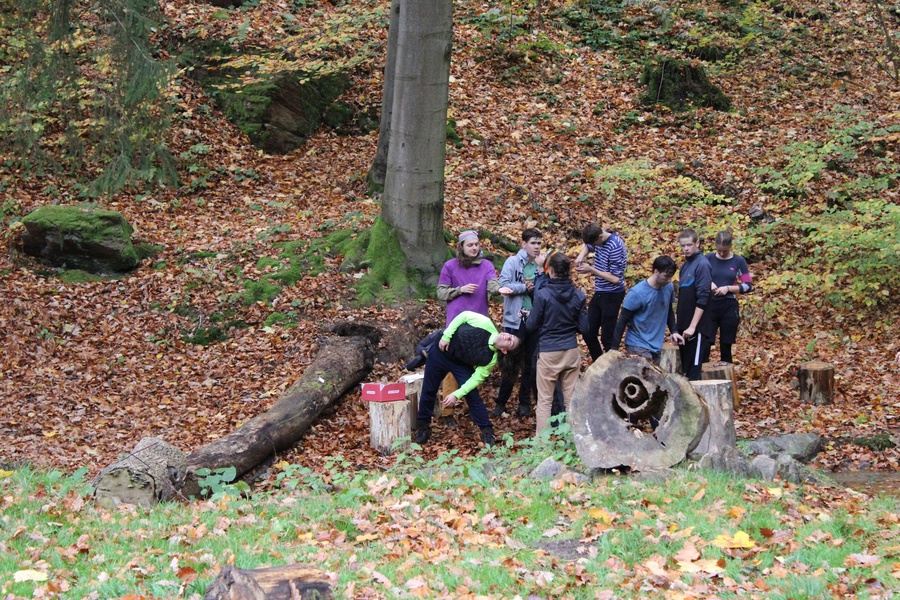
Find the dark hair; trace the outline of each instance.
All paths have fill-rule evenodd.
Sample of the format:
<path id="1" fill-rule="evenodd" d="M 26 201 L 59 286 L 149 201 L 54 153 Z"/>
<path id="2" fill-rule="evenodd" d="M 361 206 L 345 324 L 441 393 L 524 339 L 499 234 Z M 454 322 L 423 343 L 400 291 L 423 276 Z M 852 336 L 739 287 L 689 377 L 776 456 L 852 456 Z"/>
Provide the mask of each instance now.
<path id="1" fill-rule="evenodd" d="M 715 245 L 718 246 L 730 247 L 733 243 L 733 239 L 732 235 L 730 231 L 726 230 L 718 233 L 715 238 Z"/>
<path id="2" fill-rule="evenodd" d="M 522 236 L 522 241 L 527 242 L 534 238 L 542 239 L 542 235 L 541 231 L 535 228 L 528 228 L 523 231 Z"/>
<path id="3" fill-rule="evenodd" d="M 571 265 L 571 261 L 564 253 L 559 252 L 553 254 L 549 259 L 549 268 L 553 269 L 554 273 L 557 278 L 566 279 L 570 278 Z"/>
<path id="4" fill-rule="evenodd" d="M 672 258 L 666 255 L 662 255 L 655 258 L 652 265 L 652 269 L 661 273 L 672 275 L 676 272 L 676 263 Z"/>
<path id="5" fill-rule="evenodd" d="M 456 246 L 458 264 L 462 267 L 468 269 L 478 262 L 480 262 L 482 257 L 481 252 L 473 258 L 464 254 L 464 246 L 465 240 L 457 241 L 457 248 Z"/>
<path id="6" fill-rule="evenodd" d="M 679 240 L 685 238 L 690 238 L 692 242 L 696 242 L 700 239 L 696 231 L 690 228 L 685 228 L 679 233 L 678 238 Z"/>
<path id="7" fill-rule="evenodd" d="M 586 244 L 593 245 L 599 240 L 602 233 L 602 227 L 596 223 L 589 223 L 583 230 L 582 235 L 582 239 Z"/>

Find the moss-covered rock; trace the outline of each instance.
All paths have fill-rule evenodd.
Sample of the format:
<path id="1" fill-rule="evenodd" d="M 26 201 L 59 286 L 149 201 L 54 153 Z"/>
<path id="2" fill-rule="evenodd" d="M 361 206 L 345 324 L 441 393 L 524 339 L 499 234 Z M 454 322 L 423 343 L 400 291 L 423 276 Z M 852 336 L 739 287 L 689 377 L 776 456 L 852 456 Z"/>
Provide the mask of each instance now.
<path id="1" fill-rule="evenodd" d="M 133 228 L 119 212 L 80 206 L 43 206 L 21 219 L 25 229 L 21 236 L 21 244 L 24 252 L 39 259 L 43 263 L 56 268 L 77 269 L 98 275 L 120 274 L 133 270 L 143 256 L 132 242 Z"/>

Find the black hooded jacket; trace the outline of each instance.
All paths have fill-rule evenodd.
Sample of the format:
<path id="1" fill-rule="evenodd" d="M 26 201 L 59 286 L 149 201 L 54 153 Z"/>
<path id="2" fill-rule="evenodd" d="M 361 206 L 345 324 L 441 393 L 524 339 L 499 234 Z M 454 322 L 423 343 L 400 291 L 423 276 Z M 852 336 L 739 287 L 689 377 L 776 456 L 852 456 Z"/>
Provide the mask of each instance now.
<path id="1" fill-rule="evenodd" d="M 535 292 L 532 309 L 525 324 L 527 332 L 538 331 L 540 336 L 539 351 L 544 352 L 560 351 L 576 348 L 578 344 L 576 334 L 584 334 L 588 328 L 588 320 L 585 308 L 586 296 L 582 291 L 576 288 L 570 279 L 551 278 Z"/>

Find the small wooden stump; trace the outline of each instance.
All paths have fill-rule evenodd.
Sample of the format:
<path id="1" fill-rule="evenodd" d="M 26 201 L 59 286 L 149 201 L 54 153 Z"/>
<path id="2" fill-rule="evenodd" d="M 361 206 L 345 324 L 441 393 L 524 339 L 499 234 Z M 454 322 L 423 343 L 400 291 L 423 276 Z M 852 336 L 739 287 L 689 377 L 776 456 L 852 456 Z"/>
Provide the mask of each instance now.
<path id="1" fill-rule="evenodd" d="M 833 403 L 834 391 L 834 368 L 832 364 L 816 361 L 812 361 L 801 366 L 798 373 L 801 402 L 810 403 L 817 405 L 827 405 Z"/>
<path id="2" fill-rule="evenodd" d="M 665 373 L 681 373 L 681 368 L 680 351 L 678 346 L 668 342 L 663 345 L 661 352 L 660 367 Z"/>
<path id="3" fill-rule="evenodd" d="M 418 409 L 419 398 L 421 394 L 424 378 L 424 372 L 417 372 L 404 375 L 399 379 L 406 384 L 406 400 L 409 404 L 410 410 L 410 430 L 414 430 L 416 425 L 416 421 Z"/>
<path id="4" fill-rule="evenodd" d="M 733 398 L 732 399 L 733 381 L 728 379 L 708 379 L 699 381 L 691 381 L 692 386 L 706 401 L 709 421 L 706 429 L 695 451 L 704 455 L 718 452 L 727 447 L 736 448 L 736 435 L 734 423 Z"/>
<path id="5" fill-rule="evenodd" d="M 132 452 L 120 455 L 118 460 L 101 471 L 93 480 L 94 496 L 99 505 L 110 508 L 121 504 L 132 504 L 143 507 L 150 507 L 161 501 L 166 501 L 174 498 L 185 477 L 186 467 L 186 455 L 179 449 L 157 437 L 142 438 Z"/>
<path id="6" fill-rule="evenodd" d="M 293 564 L 277 567 L 248 570 L 225 566 L 206 591 L 204 600 L 333 600 L 334 596 L 328 577 L 323 571 L 300 564 Z"/>
<path id="7" fill-rule="evenodd" d="M 714 363 L 705 363 L 702 365 L 701 380 L 732 380 L 732 389 L 733 405 L 736 410 L 739 406 L 740 402 L 737 387 L 737 378 L 735 369 L 733 363 L 723 362 L 718 362 Z"/>
<path id="8" fill-rule="evenodd" d="M 416 417 L 410 413 L 410 403 L 405 400 L 382 402 L 369 402 L 370 428 L 370 446 L 385 456 L 393 454 L 396 449 L 403 450 L 409 446 L 410 430 L 410 424 Z M 405 442 L 395 448 L 395 442 L 401 438 L 408 438 Z"/>

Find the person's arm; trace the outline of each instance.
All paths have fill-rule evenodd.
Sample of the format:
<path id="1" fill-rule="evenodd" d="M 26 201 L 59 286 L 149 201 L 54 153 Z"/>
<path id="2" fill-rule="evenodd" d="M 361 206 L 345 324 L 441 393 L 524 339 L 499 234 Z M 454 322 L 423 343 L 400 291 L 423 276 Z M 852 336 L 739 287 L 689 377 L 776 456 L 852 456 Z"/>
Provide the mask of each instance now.
<path id="1" fill-rule="evenodd" d="M 737 292 L 741 294 L 749 293 L 753 289 L 752 282 L 752 277 L 749 271 L 749 267 L 745 259 L 741 258 L 741 263 L 740 267 L 741 271 L 738 277 L 737 285 L 738 289 Z"/>
<path id="2" fill-rule="evenodd" d="M 489 294 L 494 295 L 498 295 L 500 286 L 499 279 L 495 276 L 487 280 L 487 289 Z"/>
<path id="3" fill-rule="evenodd" d="M 574 261 L 574 266 L 575 264 L 576 269 L 581 266 L 584 260 L 589 253 L 589 249 L 587 244 L 583 244 L 582 248 L 577 256 Z"/>
<path id="4" fill-rule="evenodd" d="M 667 325 L 671 335 L 672 340 L 679 345 L 684 345 L 684 337 L 678 333 L 675 316 L 673 308 L 673 303 L 669 302 L 667 313 Z"/>
<path id="5" fill-rule="evenodd" d="M 486 365 L 477 366 L 470 378 L 460 385 L 458 389 L 449 394 L 447 398 L 451 396 L 458 400 L 465 397 L 469 393 L 480 385 L 487 377 L 497 362 L 497 353 L 495 350 L 493 359 Z"/>
<path id="6" fill-rule="evenodd" d="M 617 322 L 613 338 L 612 349 L 619 349 L 622 339 L 626 329 L 630 324 L 636 312 L 623 306 L 620 312 Z"/>
<path id="7" fill-rule="evenodd" d="M 437 289 L 437 297 L 439 301 L 448 302 L 460 296 L 462 293 L 459 287 L 455 287 L 448 284 L 438 284 Z"/>
<path id="8" fill-rule="evenodd" d="M 712 282 L 711 275 L 711 270 L 706 258 L 701 256 L 696 259 L 698 263 L 694 271 L 695 281 L 695 309 L 690 324 L 683 334 L 686 339 L 693 336 L 705 310 L 711 293 Z"/>
<path id="9" fill-rule="evenodd" d="M 518 295 L 525 294 L 527 289 L 524 283 L 515 281 L 515 278 L 517 270 L 518 256 L 514 255 L 507 259 L 501 271 L 499 278 L 499 282 L 501 290 L 504 288 L 510 290 L 509 295 Z"/>
<path id="10" fill-rule="evenodd" d="M 586 299 L 580 303 L 577 316 L 576 324 L 577 332 L 583 336 L 589 332 L 589 322 L 586 309 Z"/>
<path id="11" fill-rule="evenodd" d="M 544 302 L 544 298 L 543 294 L 538 294 L 535 298 L 531 309 L 526 320 L 525 325 L 526 331 L 529 333 L 539 330 L 543 322 Z"/>

